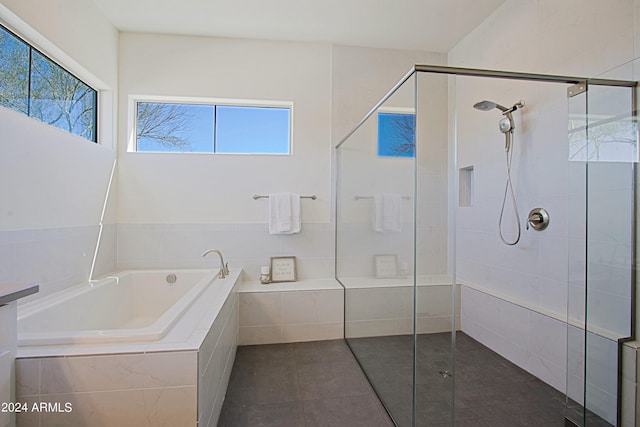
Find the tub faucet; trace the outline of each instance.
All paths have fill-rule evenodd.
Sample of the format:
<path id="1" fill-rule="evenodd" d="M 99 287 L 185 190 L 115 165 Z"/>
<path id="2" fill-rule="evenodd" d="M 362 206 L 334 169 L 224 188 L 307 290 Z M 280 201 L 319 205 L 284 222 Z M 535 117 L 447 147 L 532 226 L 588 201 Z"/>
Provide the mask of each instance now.
<path id="1" fill-rule="evenodd" d="M 206 256 L 210 253 L 217 253 L 220 259 L 221 264 L 220 267 L 220 271 L 218 277 L 222 279 L 226 277 L 229 273 L 228 265 L 224 262 L 222 253 L 219 250 L 215 249 L 209 249 L 202 253 L 202 257 Z"/>

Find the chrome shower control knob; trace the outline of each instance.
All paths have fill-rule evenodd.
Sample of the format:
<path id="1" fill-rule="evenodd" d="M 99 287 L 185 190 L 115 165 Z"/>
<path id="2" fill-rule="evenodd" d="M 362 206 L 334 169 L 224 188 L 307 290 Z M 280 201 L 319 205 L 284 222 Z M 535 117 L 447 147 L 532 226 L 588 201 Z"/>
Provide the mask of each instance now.
<path id="1" fill-rule="evenodd" d="M 530 227 L 537 231 L 541 231 L 547 228 L 549 224 L 549 215 L 547 211 L 543 208 L 535 208 L 530 211 L 527 219 L 527 223 L 526 228 L 528 229 Z"/>

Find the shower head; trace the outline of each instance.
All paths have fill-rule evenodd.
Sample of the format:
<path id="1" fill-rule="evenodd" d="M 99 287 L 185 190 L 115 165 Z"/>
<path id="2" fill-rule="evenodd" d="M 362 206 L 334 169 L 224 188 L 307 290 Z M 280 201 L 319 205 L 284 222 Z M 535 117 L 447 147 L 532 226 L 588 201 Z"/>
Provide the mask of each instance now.
<path id="1" fill-rule="evenodd" d="M 513 105 L 512 107 L 508 108 L 494 102 L 486 100 L 483 100 L 473 105 L 474 108 L 483 111 L 489 111 L 495 108 L 500 110 L 504 116 L 515 111 L 519 108 L 523 108 L 525 104 L 524 100 L 520 100 Z"/>
<path id="2" fill-rule="evenodd" d="M 508 109 L 505 107 L 499 104 L 487 100 L 483 100 L 473 105 L 474 108 L 483 111 L 488 111 L 493 109 L 496 108 L 502 111 L 502 112 L 506 112 Z"/>
<path id="3" fill-rule="evenodd" d="M 511 114 L 519 108 L 523 108 L 525 104 L 524 100 L 520 100 L 511 107 L 507 108 L 492 101 L 484 100 L 473 105 L 474 108 L 483 111 L 489 111 L 493 109 L 499 109 L 504 117 L 498 122 L 499 129 L 505 136 L 505 149 L 508 153 L 511 148 L 512 137 L 515 127 L 515 123 Z"/>

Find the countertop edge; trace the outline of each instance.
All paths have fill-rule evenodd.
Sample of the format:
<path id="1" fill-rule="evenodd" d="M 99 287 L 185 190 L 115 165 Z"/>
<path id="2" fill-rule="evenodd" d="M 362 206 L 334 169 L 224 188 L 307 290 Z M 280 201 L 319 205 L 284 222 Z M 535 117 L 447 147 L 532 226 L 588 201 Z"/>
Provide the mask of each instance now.
<path id="1" fill-rule="evenodd" d="M 19 299 L 39 292 L 39 285 L 35 284 L 30 284 L 26 285 L 18 285 L 12 286 L 10 285 L 0 286 L 0 306 L 5 305 L 9 303 Z"/>

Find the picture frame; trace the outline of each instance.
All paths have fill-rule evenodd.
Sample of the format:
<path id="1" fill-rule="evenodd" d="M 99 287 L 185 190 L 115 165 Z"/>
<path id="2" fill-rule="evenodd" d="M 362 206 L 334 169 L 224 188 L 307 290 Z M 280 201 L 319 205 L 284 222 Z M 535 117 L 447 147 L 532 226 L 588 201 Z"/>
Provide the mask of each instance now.
<path id="1" fill-rule="evenodd" d="M 376 278 L 393 278 L 398 277 L 397 255 L 393 254 L 382 254 L 380 255 L 374 255 L 375 263 L 375 270 Z"/>
<path id="2" fill-rule="evenodd" d="M 271 283 L 288 282 L 293 282 L 297 281 L 296 256 L 279 256 L 279 257 L 270 257 L 270 267 Z"/>

